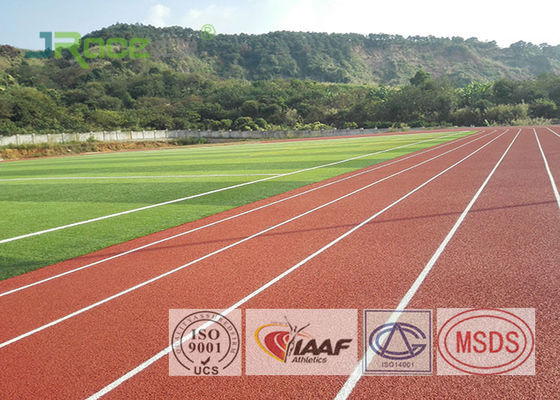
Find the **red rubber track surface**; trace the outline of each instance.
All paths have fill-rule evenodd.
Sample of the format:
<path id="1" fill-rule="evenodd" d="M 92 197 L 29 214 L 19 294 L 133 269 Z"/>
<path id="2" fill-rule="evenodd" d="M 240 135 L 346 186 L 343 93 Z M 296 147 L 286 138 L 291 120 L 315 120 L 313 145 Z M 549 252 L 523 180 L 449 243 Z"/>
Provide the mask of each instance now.
<path id="1" fill-rule="evenodd" d="M 84 398 L 92 395 L 168 346 L 168 309 L 173 308 L 227 308 L 351 228 L 486 143 L 494 142 L 247 302 L 241 308 L 395 308 L 519 130 L 511 127 L 508 132 L 484 133 L 457 142 L 264 209 L 0 298 L 0 344 L 38 327 L 359 188 L 463 144 L 463 147 L 209 258 L 0 349 L 0 398 Z M 475 205 L 412 300 L 408 308 L 469 307 L 535 307 L 537 319 L 537 375 L 533 377 L 362 377 L 352 393 L 352 398 L 482 398 L 557 398 L 559 379 L 558 355 L 560 259 L 560 212 L 532 129 L 523 129 Z M 246 376 L 226 378 L 168 377 L 168 357 L 164 357 L 110 392 L 105 398 L 334 398 L 348 377 L 313 377 Z M 45 268 L 0 283 L 0 293 L 173 234 L 316 187 L 319 183 L 285 194 Z M 536 129 L 556 183 L 560 180 L 560 138 L 542 128 Z"/>

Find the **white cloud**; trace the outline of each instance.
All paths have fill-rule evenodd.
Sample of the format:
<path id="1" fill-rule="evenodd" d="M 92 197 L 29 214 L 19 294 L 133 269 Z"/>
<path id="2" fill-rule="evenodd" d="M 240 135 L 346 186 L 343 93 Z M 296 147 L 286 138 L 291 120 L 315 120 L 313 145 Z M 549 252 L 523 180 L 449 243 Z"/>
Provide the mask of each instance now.
<path id="1" fill-rule="evenodd" d="M 233 33 L 242 31 L 246 31 L 244 25 L 241 21 L 245 13 L 245 10 L 237 10 L 237 8 L 232 6 L 217 6 L 214 4 L 210 4 L 202 8 L 191 8 L 184 14 L 181 20 L 181 25 L 197 30 L 201 28 L 204 24 L 209 24 L 213 25 L 218 33 Z"/>
<path id="2" fill-rule="evenodd" d="M 158 27 L 163 27 L 168 25 L 167 20 L 171 13 L 171 9 L 161 4 L 156 4 L 149 9 L 149 14 L 147 18 L 144 22 L 147 24 L 152 25 Z"/>
<path id="3" fill-rule="evenodd" d="M 325 8 L 317 7 L 318 5 L 316 1 L 312 0 L 304 0 L 298 2 L 288 9 L 287 11 L 276 24 L 275 30 L 300 31 L 325 31 L 320 17 L 324 13 L 324 9 L 331 6 L 327 3 Z"/>

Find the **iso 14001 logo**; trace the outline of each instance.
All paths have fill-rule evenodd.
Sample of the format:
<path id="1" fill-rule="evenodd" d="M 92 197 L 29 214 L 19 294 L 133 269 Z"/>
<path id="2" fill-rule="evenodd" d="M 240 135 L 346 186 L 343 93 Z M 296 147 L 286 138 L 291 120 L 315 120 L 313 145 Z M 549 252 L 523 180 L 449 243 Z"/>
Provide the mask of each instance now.
<path id="1" fill-rule="evenodd" d="M 363 370 L 365 374 L 409 375 L 432 374 L 432 310 L 364 310 L 364 361 Z"/>
<path id="2" fill-rule="evenodd" d="M 408 360 L 417 356 L 423 352 L 426 348 L 426 334 L 416 326 L 408 323 L 400 322 L 394 322 L 382 325 L 376 328 L 368 337 L 369 347 L 378 355 L 385 358 L 393 360 Z M 400 342 L 399 345 L 395 345 L 396 341 Z M 405 346 L 400 346 L 401 342 Z"/>
<path id="3" fill-rule="evenodd" d="M 241 314 L 240 310 L 234 310 L 226 316 L 216 311 L 170 310 L 170 340 L 172 348 L 172 354 L 170 358 L 170 375 L 182 375 L 211 376 L 224 375 L 229 376 L 241 374 L 240 350 L 241 344 L 240 338 Z"/>

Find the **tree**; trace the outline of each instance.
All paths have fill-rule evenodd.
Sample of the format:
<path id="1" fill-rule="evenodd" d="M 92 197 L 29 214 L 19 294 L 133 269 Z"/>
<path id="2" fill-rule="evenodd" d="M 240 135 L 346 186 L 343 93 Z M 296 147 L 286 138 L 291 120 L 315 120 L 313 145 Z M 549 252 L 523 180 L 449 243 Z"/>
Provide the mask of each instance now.
<path id="1" fill-rule="evenodd" d="M 259 104 L 260 103 L 255 100 L 246 100 L 242 105 L 240 109 L 241 113 L 243 116 L 247 116 L 253 118 L 255 118 L 259 116 Z"/>
<path id="2" fill-rule="evenodd" d="M 555 118 L 558 114 L 558 109 L 556 104 L 552 100 L 546 99 L 539 99 L 534 103 L 529 105 L 529 115 L 534 118 Z"/>
<path id="3" fill-rule="evenodd" d="M 233 124 L 233 129 L 238 130 L 247 131 L 254 130 L 258 130 L 258 126 L 255 123 L 251 117 L 238 117 Z"/>
<path id="4" fill-rule="evenodd" d="M 492 95 L 492 84 L 490 83 L 479 82 L 473 81 L 468 85 L 462 88 L 457 89 L 458 103 L 459 107 L 463 107 L 480 108 L 484 106 L 484 102 L 489 100 Z"/>
<path id="5" fill-rule="evenodd" d="M 516 85 L 512 80 L 502 79 L 494 83 L 493 88 L 493 97 L 496 104 L 514 104 L 514 96 Z"/>
<path id="6" fill-rule="evenodd" d="M 421 69 L 416 72 L 416 74 L 409 80 L 411 84 L 415 86 L 419 86 L 430 80 L 431 76 L 429 73 Z"/>

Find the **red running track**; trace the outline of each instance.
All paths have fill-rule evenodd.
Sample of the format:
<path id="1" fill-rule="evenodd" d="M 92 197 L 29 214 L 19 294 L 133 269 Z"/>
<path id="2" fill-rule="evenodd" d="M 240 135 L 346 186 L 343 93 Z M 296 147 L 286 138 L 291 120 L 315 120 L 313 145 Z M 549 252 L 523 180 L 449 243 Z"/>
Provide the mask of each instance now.
<path id="1" fill-rule="evenodd" d="M 404 199 L 240 306 L 244 308 L 395 308 L 518 132 L 512 128 L 486 131 L 418 155 L 386 163 L 376 169 L 255 212 L 44 283 L 0 297 L 1 326 L 0 335 L 0 398 L 85 398 L 108 386 L 168 346 L 167 318 L 169 308 L 228 308 L 355 226 L 407 195 Z M 363 377 L 349 393 L 352 398 L 388 397 L 463 398 L 555 398 L 558 390 L 558 305 L 560 212 L 533 129 L 523 129 L 431 272 L 410 303 L 411 308 L 490 306 L 495 307 L 534 307 L 537 311 L 537 376 L 531 377 Z M 346 377 L 294 377 L 170 378 L 167 358 L 163 356 L 107 392 L 106 398 L 318 398 L 334 398 L 345 383 Z M 0 283 L 0 293 L 143 244 L 321 186 L 321 183 L 111 248 Z M 556 184 L 560 177 L 560 138 L 544 128 L 535 129 Z M 110 300 L 115 295 L 216 250 L 221 252 Z M 320 206 L 317 210 L 225 250 L 220 249 Z M 413 193 L 409 193 L 443 171 L 447 171 Z M 4 343 L 25 334 L 30 334 L 10 344 Z M 61 318 L 65 319 L 51 326 L 46 325 Z"/>

